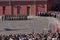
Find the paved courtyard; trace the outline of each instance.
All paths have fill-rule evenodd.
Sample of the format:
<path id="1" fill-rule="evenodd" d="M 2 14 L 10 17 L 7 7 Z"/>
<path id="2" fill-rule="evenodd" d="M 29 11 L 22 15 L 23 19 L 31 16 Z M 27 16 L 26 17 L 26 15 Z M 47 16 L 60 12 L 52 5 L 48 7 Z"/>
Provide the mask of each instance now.
<path id="1" fill-rule="evenodd" d="M 48 25 L 50 22 L 50 26 L 53 31 L 54 31 L 54 23 L 51 23 L 56 19 L 54 19 L 51 17 L 37 17 L 39 18 L 34 18 L 30 20 L 20 20 L 16 21 L 18 20 L 12 21 L 0 21 L 0 34 L 5 34 L 16 33 L 14 34 L 19 33 L 26 33 L 24 34 L 28 33 L 32 33 L 34 31 L 36 33 L 41 33 L 42 31 L 46 31 L 47 33 Z M 13 30 L 9 31 L 4 30 L 5 28 L 14 29 L 18 29 L 20 30 L 16 30 L 14 31 L 15 30 L 11 31 Z"/>

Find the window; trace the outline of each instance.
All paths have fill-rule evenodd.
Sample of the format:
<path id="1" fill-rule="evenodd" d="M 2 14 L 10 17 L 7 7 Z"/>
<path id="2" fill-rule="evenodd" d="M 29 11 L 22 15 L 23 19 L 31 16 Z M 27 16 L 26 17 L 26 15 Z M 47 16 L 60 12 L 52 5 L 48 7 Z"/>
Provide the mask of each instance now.
<path id="1" fill-rule="evenodd" d="M 17 14 L 20 14 L 20 5 L 18 5 L 17 8 Z"/>
<path id="2" fill-rule="evenodd" d="M 11 5 L 11 12 L 13 16 L 13 5 Z"/>
<path id="3" fill-rule="evenodd" d="M 3 14 L 5 14 L 5 10 L 6 6 L 4 4 L 3 6 Z"/>
<path id="4" fill-rule="evenodd" d="M 28 6 L 27 9 L 27 14 L 29 17 L 30 11 L 30 6 Z"/>

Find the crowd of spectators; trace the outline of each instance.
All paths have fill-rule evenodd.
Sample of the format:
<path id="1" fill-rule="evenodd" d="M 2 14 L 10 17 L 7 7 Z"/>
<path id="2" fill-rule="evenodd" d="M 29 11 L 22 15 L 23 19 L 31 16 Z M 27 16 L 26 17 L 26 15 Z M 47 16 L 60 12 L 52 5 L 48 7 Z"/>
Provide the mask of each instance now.
<path id="1" fill-rule="evenodd" d="M 0 40 L 60 40 L 60 33 L 59 32 L 55 33 L 49 32 L 47 33 L 44 32 L 40 33 L 36 33 L 24 34 L 19 33 L 21 34 L 10 34 L 8 35 L 6 34 L 7 35 L 3 34 L 5 35 L 1 34 L 0 35 Z"/>

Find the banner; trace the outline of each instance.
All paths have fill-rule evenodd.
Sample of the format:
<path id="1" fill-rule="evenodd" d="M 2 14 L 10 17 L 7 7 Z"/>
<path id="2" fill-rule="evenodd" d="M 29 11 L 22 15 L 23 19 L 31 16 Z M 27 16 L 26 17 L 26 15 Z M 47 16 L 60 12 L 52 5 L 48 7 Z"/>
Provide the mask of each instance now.
<path id="1" fill-rule="evenodd" d="M 59 24 L 55 23 L 55 32 L 58 32 L 59 28 L 58 30 L 58 25 Z"/>
<path id="2" fill-rule="evenodd" d="M 48 25 L 48 32 L 51 32 L 51 26 L 49 22 Z"/>

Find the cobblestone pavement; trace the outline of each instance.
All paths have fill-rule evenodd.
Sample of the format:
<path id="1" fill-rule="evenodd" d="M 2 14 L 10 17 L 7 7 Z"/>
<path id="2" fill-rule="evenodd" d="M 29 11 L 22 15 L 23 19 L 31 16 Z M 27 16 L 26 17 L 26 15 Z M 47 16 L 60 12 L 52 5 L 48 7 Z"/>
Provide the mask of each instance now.
<path id="1" fill-rule="evenodd" d="M 43 30 L 46 31 L 47 31 L 49 22 L 50 22 L 50 25 L 53 31 L 54 31 L 54 26 L 52 22 L 51 24 L 52 20 L 50 20 L 54 18 L 44 17 L 37 17 L 39 18 L 35 18 L 30 20 L 20 20 L 16 21 L 18 20 L 12 21 L 0 21 L 0 34 L 5 34 L 16 33 L 14 34 L 19 33 L 26 33 L 24 34 L 28 33 L 32 33 L 34 30 L 35 33 L 39 33 L 43 31 Z M 5 28 L 16 29 L 21 29 L 19 30 L 11 31 L 7 31 L 3 29 Z"/>

